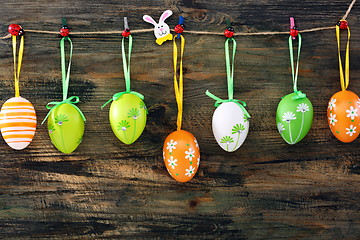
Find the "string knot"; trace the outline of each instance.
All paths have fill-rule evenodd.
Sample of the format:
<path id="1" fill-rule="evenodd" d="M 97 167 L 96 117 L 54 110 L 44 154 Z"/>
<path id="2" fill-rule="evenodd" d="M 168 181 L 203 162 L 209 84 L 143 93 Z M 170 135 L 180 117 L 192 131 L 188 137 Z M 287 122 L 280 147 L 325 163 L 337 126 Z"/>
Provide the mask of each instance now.
<path id="1" fill-rule="evenodd" d="M 293 93 L 297 94 L 293 96 L 292 99 L 301 99 L 306 97 L 306 94 L 305 94 L 300 91 L 296 91 Z"/>
<path id="2" fill-rule="evenodd" d="M 133 91 L 122 91 L 124 92 L 119 92 L 114 94 L 111 99 L 109 99 L 106 103 L 102 105 L 101 109 L 102 109 L 108 104 L 113 101 L 115 101 L 119 99 L 122 95 L 127 94 L 131 94 L 135 95 L 141 99 L 142 101 L 144 98 L 145 97 L 141 94 L 137 92 Z"/>
<path id="3" fill-rule="evenodd" d="M 213 105 L 216 107 L 220 106 L 222 103 L 231 102 L 232 102 L 238 105 L 243 111 L 246 118 L 250 118 L 251 117 L 247 110 L 244 108 L 247 106 L 246 102 L 240 100 L 234 99 L 222 99 L 216 96 L 209 91 L 208 90 L 204 93 L 206 93 L 206 95 L 215 100 L 215 104 Z"/>
<path id="4" fill-rule="evenodd" d="M 60 102 L 52 101 L 54 102 L 49 102 L 46 106 L 46 108 L 50 110 L 44 119 L 41 124 L 43 124 L 49 116 L 53 110 L 60 106 L 60 105 L 65 104 L 69 104 L 73 106 L 80 114 L 83 120 L 86 121 L 86 119 L 83 113 L 82 112 L 75 104 L 79 103 L 80 100 L 78 96 L 72 96 Z"/>

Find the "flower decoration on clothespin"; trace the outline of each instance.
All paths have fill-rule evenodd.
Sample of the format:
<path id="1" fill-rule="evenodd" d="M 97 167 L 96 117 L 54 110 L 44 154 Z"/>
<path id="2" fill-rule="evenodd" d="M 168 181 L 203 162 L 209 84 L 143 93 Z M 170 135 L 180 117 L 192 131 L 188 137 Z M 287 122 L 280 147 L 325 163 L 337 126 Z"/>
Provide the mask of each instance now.
<path id="1" fill-rule="evenodd" d="M 245 102 L 233 98 L 234 86 L 234 63 L 236 51 L 236 40 L 233 38 L 234 34 L 234 29 L 228 20 L 227 23 L 227 27 L 224 34 L 227 39 L 225 41 L 225 58 L 227 78 L 228 99 L 222 99 L 213 94 L 208 90 L 204 93 L 215 101 L 215 106 L 216 108 L 213 114 L 212 123 L 212 128 L 215 139 L 221 148 L 228 152 L 236 151 L 244 142 L 247 136 L 249 129 L 250 116 L 245 107 L 247 106 Z M 230 46 L 229 46 L 232 42 L 232 51 Z"/>
<path id="2" fill-rule="evenodd" d="M 311 101 L 307 98 L 305 94 L 298 90 L 297 85 L 298 80 L 299 64 L 302 40 L 301 34 L 299 33 L 298 29 L 295 25 L 295 21 L 293 17 L 290 17 L 290 35 L 288 39 L 289 52 L 290 56 L 290 62 L 292 73 L 293 89 L 293 93 L 288 94 L 282 98 L 278 105 L 276 115 L 276 122 L 278 130 L 282 138 L 289 144 L 295 144 L 302 140 L 307 134 L 311 127 L 313 120 L 313 107 Z M 296 66 L 294 63 L 294 55 L 293 42 L 297 38 L 298 42 L 297 55 Z"/>
<path id="3" fill-rule="evenodd" d="M 125 82 L 125 91 L 119 92 L 114 94 L 111 99 L 106 102 L 101 108 L 104 108 L 107 104 L 111 103 L 109 114 L 109 119 L 112 130 L 116 137 L 125 144 L 131 144 L 139 138 L 145 128 L 148 111 L 144 102 L 144 96 L 138 92 L 132 91 L 130 87 L 131 83 L 130 72 L 130 64 L 133 40 L 128 24 L 128 20 L 124 16 L 124 29 L 122 33 L 122 44 L 121 48 L 123 67 Z M 128 52 L 126 57 L 126 52 L 125 43 L 128 42 Z"/>
<path id="4" fill-rule="evenodd" d="M 359 136 L 360 112 L 359 114 L 360 106 L 360 100 L 357 94 L 347 89 L 349 85 L 350 77 L 350 66 L 349 62 L 350 48 L 350 29 L 346 20 L 343 19 L 338 21 L 335 27 L 336 29 L 336 35 L 338 59 L 341 91 L 339 91 L 330 98 L 327 111 L 328 123 L 332 133 L 339 140 L 346 143 L 354 141 Z M 345 51 L 345 68 L 343 65 L 341 55 L 341 44 L 340 46 L 341 38 L 341 32 L 346 32 L 343 30 L 347 30 L 347 41 Z"/>
<path id="5" fill-rule="evenodd" d="M 8 28 L 9 33 L 12 35 L 12 47 L 14 66 L 13 65 L 14 78 L 15 97 L 8 99 L 2 106 L 0 113 L 0 123 L 1 133 L 4 140 L 11 148 L 18 150 L 24 149 L 29 145 L 33 138 L 36 130 L 37 120 L 35 110 L 32 104 L 26 99 L 20 96 L 20 75 L 24 50 L 24 31 L 20 25 L 16 24 L 11 24 Z M 20 37 L 19 50 L 17 50 L 18 46 L 17 41 Z"/>
<path id="6" fill-rule="evenodd" d="M 79 146 L 82 141 L 85 125 L 86 118 L 80 109 L 76 105 L 81 99 L 77 96 L 68 97 L 68 91 L 70 79 L 70 71 L 72 62 L 73 48 L 73 44 L 70 38 L 65 17 L 62 20 L 62 27 L 59 33 L 62 37 L 60 41 L 61 68 L 62 80 L 62 93 L 63 97 L 62 101 L 54 101 L 50 102 L 45 106 L 49 111 L 42 123 L 42 124 L 47 120 L 48 131 L 51 141 L 58 150 L 64 153 L 71 153 Z M 66 70 L 66 61 L 65 44 L 67 41 L 70 45 L 70 49 L 68 54 L 69 58 Z"/>
<path id="7" fill-rule="evenodd" d="M 184 18 L 181 16 L 180 15 L 179 20 L 178 24 L 175 26 L 174 30 L 177 34 L 177 38 L 180 39 L 180 36 L 183 32 L 185 28 L 184 22 Z"/>
<path id="8" fill-rule="evenodd" d="M 151 16 L 147 15 L 144 15 L 143 18 L 144 21 L 150 23 L 154 25 L 154 34 L 157 39 L 156 42 L 158 45 L 162 45 L 163 43 L 164 42 L 168 40 L 172 40 L 172 35 L 171 35 L 169 26 L 165 22 L 165 20 L 173 14 L 171 10 L 167 10 L 163 12 L 160 18 L 158 24 Z"/>

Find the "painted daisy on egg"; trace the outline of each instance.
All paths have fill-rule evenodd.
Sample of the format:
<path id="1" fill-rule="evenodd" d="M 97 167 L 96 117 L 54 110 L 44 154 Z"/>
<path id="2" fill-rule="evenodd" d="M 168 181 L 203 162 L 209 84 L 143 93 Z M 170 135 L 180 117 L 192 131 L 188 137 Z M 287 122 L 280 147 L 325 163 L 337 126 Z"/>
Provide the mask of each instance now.
<path id="1" fill-rule="evenodd" d="M 191 177 L 192 174 L 194 174 L 195 167 L 191 166 L 190 165 L 189 169 L 186 169 L 186 171 L 185 175 L 189 177 Z"/>
<path id="2" fill-rule="evenodd" d="M 336 116 L 336 114 L 334 114 L 330 113 L 329 121 L 331 125 L 332 124 L 334 127 L 337 121 Z"/>
<path id="3" fill-rule="evenodd" d="M 332 98 L 331 99 L 329 102 L 328 107 L 331 111 L 334 106 L 335 109 L 336 105 L 335 103 L 337 100 L 336 99 Z"/>
<path id="4" fill-rule="evenodd" d="M 278 124 L 277 122 L 277 127 L 280 134 L 282 134 L 282 133 L 285 129 L 283 124 L 280 122 Z"/>
<path id="5" fill-rule="evenodd" d="M 297 106 L 297 110 L 295 111 L 304 113 L 308 111 L 309 111 L 309 106 L 306 104 L 304 103 L 302 103 Z"/>
<path id="6" fill-rule="evenodd" d="M 347 130 L 346 134 L 349 134 L 351 136 L 355 133 L 356 133 L 355 129 L 358 128 L 353 126 L 353 125 L 350 125 L 350 127 L 345 129 Z"/>
<path id="7" fill-rule="evenodd" d="M 191 162 L 192 160 L 192 158 L 196 156 L 194 154 L 195 152 L 196 151 L 191 148 L 190 147 L 188 151 L 185 151 L 185 155 L 186 154 L 185 158 L 190 160 Z"/>
<path id="8" fill-rule="evenodd" d="M 175 169 L 175 166 L 177 166 L 177 163 L 175 163 L 179 160 L 173 158 L 173 156 L 170 156 L 170 159 L 166 160 L 170 163 L 168 164 L 171 168 L 172 166 L 172 169 Z"/>
<path id="9" fill-rule="evenodd" d="M 131 108 L 128 113 L 128 118 L 134 118 L 132 119 L 136 120 L 140 114 L 138 109 L 136 108 Z"/>
<path id="10" fill-rule="evenodd" d="M 118 131 L 126 131 L 130 126 L 129 122 L 125 120 L 123 120 L 119 122 L 118 125 Z"/>
<path id="11" fill-rule="evenodd" d="M 292 112 L 289 111 L 284 113 L 282 121 L 287 121 L 285 122 L 289 123 L 292 121 L 290 120 L 295 120 L 296 118 L 295 114 Z"/>
<path id="12" fill-rule="evenodd" d="M 229 136 L 225 136 L 221 139 L 221 143 L 229 144 L 234 142 L 233 138 Z"/>
<path id="13" fill-rule="evenodd" d="M 352 120 L 359 115 L 358 114 L 357 111 L 359 110 L 357 109 L 352 106 L 349 107 L 351 108 L 345 111 L 348 113 L 346 116 L 352 119 Z"/>
<path id="14" fill-rule="evenodd" d="M 177 142 L 172 139 L 168 142 L 167 143 L 167 148 L 165 148 L 169 150 L 169 152 L 172 152 L 173 149 L 176 149 Z"/>
<path id="15" fill-rule="evenodd" d="M 67 116 L 63 114 L 59 114 L 61 115 L 57 115 L 55 118 L 55 123 L 56 123 L 61 126 L 62 125 L 64 124 L 62 123 L 69 121 L 68 116 Z"/>

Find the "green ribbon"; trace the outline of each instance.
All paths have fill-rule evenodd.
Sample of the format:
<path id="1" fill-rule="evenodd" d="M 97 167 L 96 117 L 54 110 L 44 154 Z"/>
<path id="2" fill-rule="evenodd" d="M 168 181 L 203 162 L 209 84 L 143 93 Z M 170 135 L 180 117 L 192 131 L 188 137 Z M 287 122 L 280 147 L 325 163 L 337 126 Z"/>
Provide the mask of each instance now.
<path id="1" fill-rule="evenodd" d="M 115 93 L 106 103 L 102 105 L 101 109 L 111 102 L 114 101 L 118 100 L 123 94 L 133 94 L 137 96 L 141 99 L 143 100 L 144 96 L 141 94 L 137 92 L 133 91 L 130 90 L 131 83 L 130 74 L 130 63 L 132 48 L 132 44 L 133 40 L 131 35 L 129 35 L 128 40 L 129 38 L 128 51 L 128 57 L 126 57 L 125 48 L 125 37 L 122 38 L 122 53 L 123 67 L 125 80 L 126 90 L 122 92 Z M 147 110 L 146 108 L 146 113 L 148 113 Z"/>
<path id="2" fill-rule="evenodd" d="M 80 100 L 78 96 L 67 97 L 68 93 L 69 82 L 72 57 L 73 51 L 73 45 L 71 39 L 68 37 L 63 37 L 60 41 L 61 62 L 62 78 L 63 97 L 63 101 L 59 102 L 49 102 L 46 106 L 46 108 L 50 110 L 44 119 L 41 124 L 43 124 L 49 116 L 54 109 L 62 104 L 66 103 L 72 105 L 80 114 L 83 120 L 86 121 L 86 119 L 83 113 L 82 112 L 75 104 L 79 102 Z M 65 50 L 65 41 L 68 41 L 70 44 L 70 49 L 68 67 L 67 71 L 66 71 Z"/>
<path id="3" fill-rule="evenodd" d="M 307 97 L 305 96 L 307 95 L 303 93 L 297 89 L 298 75 L 299 63 L 301 48 L 302 38 L 299 32 L 298 37 L 298 50 L 296 66 L 296 70 L 295 72 L 294 62 L 293 43 L 292 45 L 293 39 L 292 41 L 292 36 L 289 36 L 289 41 L 288 39 L 289 44 L 289 48 L 290 58 L 292 72 L 293 88 L 295 94 L 296 92 L 296 95 L 291 98 L 294 99 L 299 99 Z"/>
<path id="4" fill-rule="evenodd" d="M 246 109 L 245 110 L 246 104 L 244 101 L 233 99 L 233 84 L 234 68 L 234 64 L 236 49 L 236 40 L 233 38 L 228 38 L 225 42 L 225 52 L 226 68 L 227 76 L 228 94 L 228 98 L 230 99 L 225 100 L 218 97 L 213 94 L 207 90 L 205 94 L 210 97 L 216 101 L 214 105 L 216 107 L 218 107 L 221 103 L 228 102 L 233 102 L 237 104 L 243 111 L 245 116 L 250 119 L 250 116 Z M 229 42 L 233 42 L 232 56 L 230 60 L 229 47 Z"/>
<path id="5" fill-rule="evenodd" d="M 244 108 L 247 106 L 245 102 L 240 100 L 234 99 L 222 99 L 216 96 L 207 90 L 206 93 L 206 95 L 210 97 L 216 101 L 214 105 L 216 107 L 220 106 L 223 103 L 229 102 L 233 102 L 239 106 L 243 111 L 246 118 L 250 118 L 251 117 L 247 110 Z"/>
<path id="6" fill-rule="evenodd" d="M 133 94 L 137 96 L 141 99 L 143 100 L 144 98 L 145 97 L 141 94 L 137 92 L 133 91 L 128 91 L 130 92 L 125 91 L 123 92 L 119 92 L 114 94 L 112 98 L 108 100 L 105 104 L 102 105 L 101 109 L 105 107 L 108 104 L 113 101 L 115 101 L 119 99 L 123 94 Z M 147 109 L 146 110 L 147 112 Z"/>

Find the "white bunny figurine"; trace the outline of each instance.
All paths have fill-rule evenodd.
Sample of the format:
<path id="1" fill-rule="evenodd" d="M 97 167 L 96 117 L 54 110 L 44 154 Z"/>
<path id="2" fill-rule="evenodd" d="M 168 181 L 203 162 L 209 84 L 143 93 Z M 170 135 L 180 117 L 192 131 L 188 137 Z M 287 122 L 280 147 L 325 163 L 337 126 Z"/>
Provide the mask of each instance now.
<path id="1" fill-rule="evenodd" d="M 148 15 L 144 15 L 143 18 L 144 21 L 152 24 L 155 26 L 154 29 L 154 33 L 157 39 L 156 42 L 159 46 L 160 45 L 167 40 L 172 40 L 172 35 L 170 34 L 170 30 L 169 26 L 165 23 L 165 20 L 172 15 L 172 11 L 171 10 L 167 10 L 163 12 L 159 20 L 159 23 L 155 22 L 155 21 L 152 17 Z"/>

